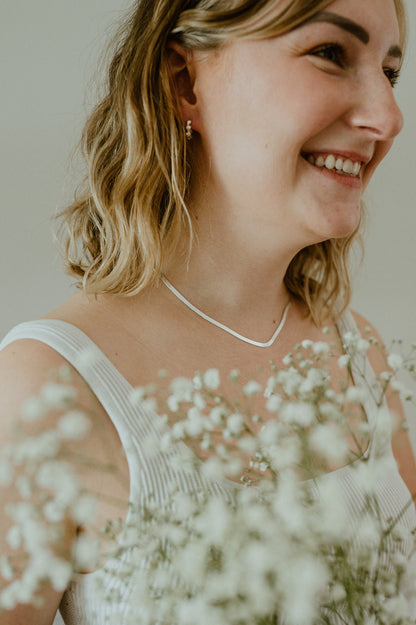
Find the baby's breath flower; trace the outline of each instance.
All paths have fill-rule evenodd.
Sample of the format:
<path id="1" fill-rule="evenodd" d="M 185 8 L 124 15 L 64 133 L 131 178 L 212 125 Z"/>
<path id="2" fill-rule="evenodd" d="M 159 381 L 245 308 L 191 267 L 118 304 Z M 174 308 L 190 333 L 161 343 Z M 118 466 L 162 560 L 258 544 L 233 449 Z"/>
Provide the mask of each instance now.
<path id="1" fill-rule="evenodd" d="M 11 564 L 9 559 L 4 554 L 0 556 L 0 574 L 3 579 L 7 581 L 11 581 L 14 578 L 15 572 Z"/>
<path id="2" fill-rule="evenodd" d="M 202 389 L 203 387 L 204 382 L 203 381 L 203 377 L 201 373 L 199 372 L 197 372 L 194 376 L 192 380 L 192 384 L 194 389 L 198 391 Z"/>
<path id="3" fill-rule="evenodd" d="M 318 341 L 313 344 L 312 350 L 314 354 L 319 355 L 327 354 L 330 350 L 330 347 L 328 343 L 322 341 Z"/>
<path id="4" fill-rule="evenodd" d="M 309 436 L 309 442 L 312 450 L 325 458 L 330 462 L 335 461 L 340 463 L 345 461 L 349 452 L 349 448 L 345 438 L 340 431 L 329 424 L 317 424 L 313 429 Z"/>
<path id="5" fill-rule="evenodd" d="M 254 396 L 258 394 L 261 390 L 261 385 L 257 382 L 253 380 L 251 380 L 243 387 L 243 391 L 246 396 Z"/>
<path id="6" fill-rule="evenodd" d="M 345 588 L 342 584 L 339 583 L 335 583 L 330 589 L 330 595 L 329 599 L 330 601 L 339 602 L 343 601 L 346 597 L 347 596 Z"/>
<path id="7" fill-rule="evenodd" d="M 80 489 L 80 485 L 69 464 L 62 461 L 49 461 L 43 463 L 39 469 L 36 476 L 36 482 L 39 487 L 50 490 L 55 494 L 56 499 L 66 505 L 68 505 L 73 502 L 79 493 Z"/>
<path id="8" fill-rule="evenodd" d="M 73 553 L 73 557 L 75 569 L 82 572 L 96 567 L 99 559 L 100 551 L 100 543 L 97 538 L 85 535 L 80 535 L 74 543 Z"/>
<path id="9" fill-rule="evenodd" d="M 278 412 L 282 403 L 282 398 L 278 395 L 272 395 L 267 401 L 266 406 L 267 410 L 271 412 Z"/>
<path id="10" fill-rule="evenodd" d="M 175 395 L 170 395 L 167 400 L 167 404 L 170 411 L 175 413 L 179 410 L 180 404 L 179 400 L 178 399 Z"/>
<path id="11" fill-rule="evenodd" d="M 238 382 L 240 375 L 240 371 L 237 369 L 232 369 L 229 375 L 230 380 L 234 382 Z"/>
<path id="12" fill-rule="evenodd" d="M 89 432 L 91 428 L 91 421 L 87 418 L 85 414 L 78 410 L 72 410 L 61 417 L 58 423 L 57 431 L 62 439 L 78 441 L 83 439 Z"/>
<path id="13" fill-rule="evenodd" d="M 364 389 L 356 386 L 352 386 L 347 389 L 347 390 L 345 394 L 346 400 L 354 403 L 361 404 L 365 402 L 366 397 L 366 393 Z"/>
<path id="14" fill-rule="evenodd" d="M 275 390 L 276 382 L 275 378 L 276 377 L 272 376 L 268 379 L 264 392 L 264 397 L 267 398 L 271 397 L 271 396 Z"/>
<path id="15" fill-rule="evenodd" d="M 21 528 L 17 525 L 13 525 L 7 533 L 6 537 L 6 541 L 9 546 L 14 550 L 19 548 L 22 542 L 22 535 Z"/>
<path id="16" fill-rule="evenodd" d="M 355 347 L 357 352 L 361 354 L 365 354 L 368 350 L 370 346 L 370 342 L 362 338 L 359 338 L 356 343 Z"/>
<path id="17" fill-rule="evenodd" d="M 46 415 L 47 411 L 47 407 L 44 401 L 40 397 L 34 396 L 25 400 L 22 406 L 22 411 L 21 409 L 23 419 L 28 422 L 33 422 L 39 420 Z"/>
<path id="18" fill-rule="evenodd" d="M 139 406 L 145 398 L 146 396 L 146 388 L 144 387 L 136 387 L 132 389 L 130 393 L 129 398 L 130 403 L 134 406 Z"/>
<path id="19" fill-rule="evenodd" d="M 283 365 L 288 366 L 292 365 L 293 363 L 293 355 L 294 354 L 290 353 L 288 354 L 282 358 L 282 361 Z"/>
<path id="20" fill-rule="evenodd" d="M 242 415 L 238 413 L 234 413 L 228 417 L 227 422 L 227 428 L 233 437 L 238 437 L 243 430 L 244 426 L 244 421 Z"/>
<path id="21" fill-rule="evenodd" d="M 178 377 L 171 382 L 170 389 L 172 395 L 176 397 L 177 401 L 182 402 L 190 402 L 192 399 L 192 394 L 194 387 L 192 380 L 184 377 Z"/>
<path id="22" fill-rule="evenodd" d="M 298 402 L 287 402 L 282 405 L 280 412 L 281 417 L 283 421 L 291 425 L 305 428 L 308 427 L 314 423 L 316 419 L 316 413 L 313 405 L 309 403 L 300 401 Z"/>
<path id="23" fill-rule="evenodd" d="M 404 362 L 402 357 L 398 354 L 392 353 L 393 354 L 389 354 L 387 361 L 389 366 L 395 371 L 397 371 L 403 368 L 403 366 Z"/>
<path id="24" fill-rule="evenodd" d="M 162 434 L 160 438 L 160 452 L 165 453 L 169 452 L 172 446 L 173 442 L 173 437 L 171 431 L 167 431 Z"/>
<path id="25" fill-rule="evenodd" d="M 32 494 L 33 490 L 32 483 L 28 476 L 24 475 L 20 475 L 16 481 L 16 486 L 19 493 L 23 499 L 28 499 Z"/>
<path id="26" fill-rule="evenodd" d="M 42 386 L 41 390 L 40 397 L 47 407 L 51 409 L 64 409 L 72 406 L 76 398 L 76 391 L 74 387 L 50 382 Z"/>
<path id="27" fill-rule="evenodd" d="M 157 412 L 157 401 L 155 397 L 150 397 L 143 400 L 142 408 L 150 412 Z"/>
<path id="28" fill-rule="evenodd" d="M 179 421 L 172 426 L 172 435 L 175 440 L 180 440 L 185 438 L 186 434 L 186 426 L 185 422 L 181 421 Z"/>
<path id="29" fill-rule="evenodd" d="M 193 394 L 192 399 L 194 406 L 200 410 L 204 410 L 206 406 L 206 402 L 201 394 L 197 392 Z"/>
<path id="30" fill-rule="evenodd" d="M 341 356 L 340 356 L 338 360 L 338 364 L 339 368 L 344 368 L 349 366 L 351 358 L 349 354 L 345 354 Z"/>
<path id="31" fill-rule="evenodd" d="M 274 444 L 278 443 L 282 438 L 286 429 L 283 423 L 275 420 L 271 420 L 263 425 L 259 433 L 259 440 L 263 445 Z"/>
<path id="32" fill-rule="evenodd" d="M 78 353 L 77 360 L 78 365 L 84 368 L 91 368 L 95 365 L 99 358 L 99 350 L 94 347 L 89 347 L 82 350 Z"/>
<path id="33" fill-rule="evenodd" d="M 394 377 L 392 372 L 386 372 L 388 371 L 380 373 L 378 377 L 379 377 L 380 381 L 385 382 L 390 382 L 393 378 Z"/>
<path id="34" fill-rule="evenodd" d="M 224 473 L 223 464 L 218 457 L 212 456 L 205 461 L 202 465 L 202 472 L 206 479 L 210 481 L 220 480 L 224 477 Z"/>
<path id="35" fill-rule="evenodd" d="M 220 378 L 218 369 L 212 368 L 210 369 L 209 369 L 204 373 L 203 380 L 205 387 L 211 390 L 215 390 L 218 389 L 220 382 Z"/>
<path id="36" fill-rule="evenodd" d="M 213 424 L 219 426 L 223 424 L 226 416 L 227 412 L 224 406 L 215 406 L 210 412 L 209 418 Z"/>
<path id="37" fill-rule="evenodd" d="M 306 339 L 304 340 L 303 340 L 301 344 L 304 349 L 307 350 L 311 349 L 312 348 L 314 344 L 312 340 Z"/>
<path id="38" fill-rule="evenodd" d="M 196 408 L 194 415 L 186 421 L 185 426 L 185 430 L 188 436 L 196 438 L 200 437 L 204 431 L 204 422 Z"/>
<path id="39" fill-rule="evenodd" d="M 70 511 L 72 519 L 76 522 L 78 526 L 86 525 L 88 523 L 92 523 L 94 520 L 97 513 L 98 503 L 96 497 L 91 494 L 85 493 L 78 498 L 71 507 Z"/>
<path id="40" fill-rule="evenodd" d="M 344 346 L 352 346 L 355 342 L 359 336 L 359 334 L 357 338 L 357 334 L 351 331 L 349 331 L 344 334 L 343 334 L 342 338 Z"/>
<path id="41" fill-rule="evenodd" d="M 14 473 L 9 461 L 5 458 L 0 460 L 0 486 L 7 487 L 11 485 L 13 480 Z"/>
<path id="42" fill-rule="evenodd" d="M 322 417 L 330 421 L 337 422 L 341 422 L 344 420 L 344 416 L 342 412 L 337 405 L 331 402 L 325 402 L 319 405 L 319 412 Z"/>
<path id="43" fill-rule="evenodd" d="M 205 450 L 209 450 L 212 449 L 212 440 L 210 434 L 207 432 L 205 432 L 203 436 L 203 438 L 201 442 L 201 449 Z"/>
<path id="44" fill-rule="evenodd" d="M 413 399 L 414 395 L 413 391 L 412 391 L 406 387 L 403 383 L 397 380 L 392 380 L 390 387 L 393 391 L 399 393 L 403 399 L 407 401 L 411 401 Z"/>
<path id="45" fill-rule="evenodd" d="M 283 440 L 279 443 L 273 444 L 265 448 L 270 459 L 270 463 L 273 470 L 279 472 L 296 467 L 300 463 L 302 456 L 302 448 L 301 443 L 298 437 L 294 435 Z"/>
<path id="46" fill-rule="evenodd" d="M 255 438 L 251 437 L 246 437 L 238 439 L 237 444 L 238 444 L 238 448 L 245 453 L 250 454 L 254 454 L 257 449 L 257 442 Z"/>
<path id="47" fill-rule="evenodd" d="M 44 505 L 43 510 L 44 518 L 48 521 L 52 523 L 58 523 L 64 519 L 65 513 L 65 506 L 58 502 L 54 500 L 48 502 Z"/>
<path id="48" fill-rule="evenodd" d="M 61 444 L 56 432 L 52 430 L 46 430 L 38 436 L 33 437 L 29 437 L 23 440 L 12 449 L 12 460 L 17 465 L 29 464 L 42 461 L 42 460 L 55 457 L 59 452 Z"/>

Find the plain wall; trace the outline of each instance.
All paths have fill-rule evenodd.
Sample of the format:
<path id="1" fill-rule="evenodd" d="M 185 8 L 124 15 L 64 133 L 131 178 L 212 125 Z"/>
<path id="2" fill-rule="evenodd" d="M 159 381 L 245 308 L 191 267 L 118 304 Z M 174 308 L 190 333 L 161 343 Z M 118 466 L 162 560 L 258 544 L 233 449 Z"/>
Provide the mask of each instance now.
<path id="1" fill-rule="evenodd" d="M 0 152 L 1 205 L 0 238 L 0 267 L 1 283 L 0 336 L 18 322 L 39 317 L 73 294 L 70 280 L 64 276 L 51 234 L 50 221 L 57 207 L 62 207 L 70 199 L 73 181 L 63 190 L 70 153 L 78 139 L 85 116 L 85 94 L 91 94 L 90 80 L 108 28 L 127 2 L 115 0 L 0 0 L 0 75 L 1 79 Z M 357 280 L 353 305 L 373 322 L 388 342 L 394 337 L 416 342 L 416 296 L 415 281 L 416 245 L 415 161 L 413 153 L 416 141 L 416 4 L 413 0 L 409 6 L 411 37 L 406 64 L 396 92 L 406 120 L 405 129 L 397 140 L 387 160 L 381 165 L 367 194 L 370 213 L 365 260 Z M 409 411 L 411 423 L 416 420 L 415 412 Z"/>

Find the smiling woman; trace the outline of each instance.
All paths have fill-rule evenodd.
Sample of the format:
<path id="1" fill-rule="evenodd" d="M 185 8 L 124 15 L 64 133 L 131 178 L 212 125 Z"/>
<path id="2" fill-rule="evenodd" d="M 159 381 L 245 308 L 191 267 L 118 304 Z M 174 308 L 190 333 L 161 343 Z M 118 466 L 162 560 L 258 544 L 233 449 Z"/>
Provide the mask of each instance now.
<path id="1" fill-rule="evenodd" d="M 111 458 L 131 488 L 121 496 L 118 481 L 89 475 L 83 487 L 103 490 L 107 501 L 122 497 L 122 510 L 156 496 L 162 507 L 166 474 L 146 462 L 141 427 L 149 415 L 146 406 L 126 407 L 126 389 L 153 383 L 162 368 L 172 375 L 193 377 L 194 371 L 217 370 L 224 381 L 231 369 L 238 369 L 244 383 L 256 372 L 266 384 L 268 362 L 280 363 L 293 346 L 307 339 L 321 346 L 326 340 L 326 325 L 333 333 L 334 363 L 329 366 L 334 391 L 357 382 L 338 367 L 337 360 L 346 356 L 342 333 L 362 331 L 369 322 L 349 310 L 351 295 L 350 255 L 360 240 L 364 216 L 363 193 L 404 125 L 394 90 L 406 50 L 406 21 L 402 0 L 279 0 L 194 0 L 135 0 L 114 39 L 104 93 L 86 122 L 81 143 L 87 174 L 73 201 L 60 215 L 62 250 L 68 273 L 77 280 L 80 292 L 41 319 L 18 326 L 3 341 L 0 357 L 1 411 L 11 417 L 44 381 L 49 370 L 70 362 L 80 399 L 95 415 L 96 428 L 79 446 L 79 454 L 97 458 L 97 441 L 104 433 L 111 446 Z M 66 625 L 104 625 L 113 613 L 122 613 L 127 625 L 134 605 L 134 587 L 122 596 L 115 592 L 118 562 L 103 591 L 114 603 L 102 605 L 94 586 L 97 571 L 85 570 L 62 592 L 45 587 L 42 608 L 23 604 L 0 615 L 0 624 L 50 625 L 60 603 Z M 399 512 L 405 494 L 416 491 L 416 468 L 407 434 L 395 431 L 393 450 L 399 469 L 392 462 L 385 482 L 379 484 L 386 520 Z M 364 376 L 363 414 L 372 395 L 373 373 L 380 374 L 386 362 L 376 348 L 369 350 Z M 76 537 L 91 528 L 62 518 L 65 539 L 60 547 L 68 560 Z M 87 345 L 100 348 L 100 361 L 87 370 L 77 356 Z M 107 505 L 100 510 L 99 522 L 118 519 L 120 510 Z M 389 399 L 391 412 L 401 412 L 394 397 Z M 416 523 L 413 506 L 406 517 L 408 524 Z M 360 492 L 351 492 L 350 515 Z M 0 518 L 1 535 L 6 535 L 7 519 Z M 202 459 L 208 461 L 212 450 L 208 448 Z"/>

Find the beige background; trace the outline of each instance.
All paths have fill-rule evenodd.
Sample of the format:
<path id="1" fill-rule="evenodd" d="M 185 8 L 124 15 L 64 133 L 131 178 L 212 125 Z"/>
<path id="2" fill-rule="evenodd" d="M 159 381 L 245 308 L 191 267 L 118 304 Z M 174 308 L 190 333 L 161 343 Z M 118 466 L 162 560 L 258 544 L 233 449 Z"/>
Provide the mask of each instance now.
<path id="1" fill-rule="evenodd" d="M 85 96 L 93 97 L 90 81 L 108 27 L 127 4 L 126 0 L 0 0 L 0 73 L 1 79 L 0 154 L 1 204 L 0 239 L 0 268 L 1 282 L 0 337 L 17 322 L 35 318 L 59 304 L 73 292 L 69 279 L 64 276 L 51 236 L 50 219 L 57 207 L 63 207 L 74 184 L 69 180 L 65 191 L 64 186 L 69 154 L 78 138 L 88 104 Z M 377 326 L 387 341 L 396 336 L 416 343 L 416 292 L 415 285 L 416 241 L 415 164 L 414 151 L 416 142 L 416 3 L 412 0 L 409 9 L 412 35 L 405 70 L 397 88 L 397 96 L 406 118 L 405 129 L 397 141 L 390 156 L 377 172 L 367 197 L 371 215 L 368 229 L 366 258 L 357 281 L 353 305 Z M 416 418 L 415 411 L 409 413 L 412 423 Z"/>

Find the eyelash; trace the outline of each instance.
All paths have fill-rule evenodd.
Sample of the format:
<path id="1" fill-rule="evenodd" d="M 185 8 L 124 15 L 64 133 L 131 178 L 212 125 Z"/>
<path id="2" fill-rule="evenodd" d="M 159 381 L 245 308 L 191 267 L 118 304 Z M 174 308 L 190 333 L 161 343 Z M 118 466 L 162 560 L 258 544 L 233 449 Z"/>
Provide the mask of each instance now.
<path id="1" fill-rule="evenodd" d="M 346 66 L 347 54 L 345 48 L 341 45 L 337 43 L 329 43 L 331 44 L 326 44 L 309 52 L 309 54 L 325 59 L 337 65 L 342 68 Z M 400 75 L 400 71 L 392 68 L 385 68 L 384 72 L 392 87 L 394 87 L 397 83 Z"/>

